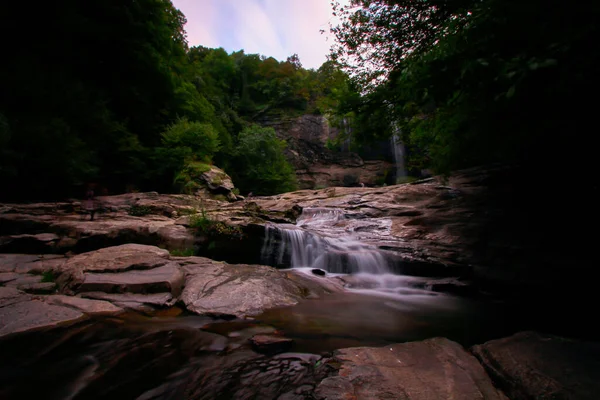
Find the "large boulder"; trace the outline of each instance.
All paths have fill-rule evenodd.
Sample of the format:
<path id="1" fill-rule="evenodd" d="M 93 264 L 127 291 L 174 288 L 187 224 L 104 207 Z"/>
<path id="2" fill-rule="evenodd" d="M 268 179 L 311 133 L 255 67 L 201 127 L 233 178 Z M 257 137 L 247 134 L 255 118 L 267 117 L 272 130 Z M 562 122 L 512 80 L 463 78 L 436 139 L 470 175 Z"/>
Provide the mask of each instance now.
<path id="1" fill-rule="evenodd" d="M 315 395 L 316 399 L 391 399 L 420 400 L 441 399 L 472 400 L 476 399 L 495 400 L 506 400 L 505 396 L 493 386 L 492 382 L 476 359 L 458 344 L 444 338 L 433 338 L 425 341 L 391 345 L 379 348 L 366 347 L 341 349 L 334 353 L 333 364 L 339 364 L 338 375 L 324 379 L 316 389 Z"/>
<path id="2" fill-rule="evenodd" d="M 597 399 L 600 392 L 600 343 L 574 340 L 531 332 L 522 332 L 509 337 L 491 341 L 473 347 L 472 351 L 481 362 L 495 383 L 513 400 L 546 399 L 569 399 L 588 400 Z"/>
<path id="3" fill-rule="evenodd" d="M 134 244 L 123 245 L 105 248 L 78 255 L 68 260 L 60 269 L 56 271 L 59 275 L 58 282 L 61 289 L 69 291 L 76 290 L 86 279 L 86 273 L 94 277 L 104 273 L 120 273 L 132 270 L 149 270 L 155 268 L 161 267 L 169 263 L 169 251 L 153 246 Z"/>
<path id="4" fill-rule="evenodd" d="M 192 257 L 187 265 L 183 266 L 186 276 L 185 286 L 181 298 L 187 309 L 198 314 L 231 317 L 241 317 L 256 315 L 267 309 L 276 307 L 293 305 L 315 291 L 313 281 L 303 284 L 288 277 L 285 272 L 281 272 L 271 267 L 256 265 L 233 265 L 222 263 L 199 257 Z M 322 293 L 327 293 L 333 290 L 326 286 L 322 286 Z"/>

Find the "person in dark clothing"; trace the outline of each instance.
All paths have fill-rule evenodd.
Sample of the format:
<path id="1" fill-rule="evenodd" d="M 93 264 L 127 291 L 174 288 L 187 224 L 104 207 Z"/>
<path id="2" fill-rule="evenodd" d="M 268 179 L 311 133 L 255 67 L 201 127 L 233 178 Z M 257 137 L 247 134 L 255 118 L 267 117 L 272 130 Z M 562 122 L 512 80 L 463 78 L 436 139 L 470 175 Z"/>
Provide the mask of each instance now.
<path id="1" fill-rule="evenodd" d="M 90 188 L 86 193 L 85 200 L 85 207 L 86 211 L 90 213 L 90 220 L 94 220 L 94 215 L 96 211 L 94 193 L 93 189 Z"/>

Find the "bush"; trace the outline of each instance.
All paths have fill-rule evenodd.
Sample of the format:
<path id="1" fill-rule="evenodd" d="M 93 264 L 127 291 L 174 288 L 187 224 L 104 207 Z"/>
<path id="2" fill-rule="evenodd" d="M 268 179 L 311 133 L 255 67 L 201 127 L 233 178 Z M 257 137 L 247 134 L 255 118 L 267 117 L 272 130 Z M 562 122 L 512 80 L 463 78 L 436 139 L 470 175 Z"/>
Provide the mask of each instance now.
<path id="1" fill-rule="evenodd" d="M 192 248 L 188 248 L 184 249 L 174 249 L 170 251 L 171 256 L 182 257 L 190 257 L 195 255 L 195 250 Z"/>
<path id="2" fill-rule="evenodd" d="M 168 148 L 182 148 L 189 149 L 189 152 L 195 160 L 200 160 L 210 162 L 214 154 L 219 150 L 220 144 L 218 134 L 211 125 L 197 122 L 192 122 L 184 118 L 180 118 L 177 122 L 169 126 L 162 134 L 162 141 L 164 146 Z"/>
<path id="3" fill-rule="evenodd" d="M 243 232 L 239 226 L 232 226 L 220 221 L 210 219 L 203 210 L 200 214 L 190 216 L 190 227 L 195 230 L 197 234 L 212 238 L 223 237 L 239 239 L 243 239 Z"/>
<path id="4" fill-rule="evenodd" d="M 128 214 L 132 216 L 144 216 L 150 214 L 152 210 L 151 209 L 150 207 L 141 205 L 137 205 L 133 204 L 135 205 L 131 205 L 128 211 Z"/>
<path id="5" fill-rule="evenodd" d="M 174 182 L 181 192 L 188 194 L 192 194 L 203 186 L 199 183 L 201 180 L 201 175 L 211 169 L 211 166 L 205 163 L 196 161 L 187 162 L 182 169 L 175 177 Z"/>

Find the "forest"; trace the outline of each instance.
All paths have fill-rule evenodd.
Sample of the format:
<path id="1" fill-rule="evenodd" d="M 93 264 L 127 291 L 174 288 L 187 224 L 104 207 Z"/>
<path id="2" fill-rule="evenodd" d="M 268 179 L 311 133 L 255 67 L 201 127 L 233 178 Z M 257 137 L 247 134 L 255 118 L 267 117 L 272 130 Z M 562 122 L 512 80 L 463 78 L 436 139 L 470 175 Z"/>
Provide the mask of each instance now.
<path id="1" fill-rule="evenodd" d="M 522 163 L 530 168 L 550 168 L 554 175 L 592 169 L 592 147 L 585 144 L 594 120 L 598 77 L 595 69 L 598 4 L 574 7 L 564 2 L 477 0 L 444 1 L 378 0 L 354 0 L 349 7 L 334 3 L 342 24 L 331 28 L 337 40 L 329 60 L 316 70 L 303 68 L 297 54 L 282 62 L 263 55 L 187 46 L 184 15 L 168 0 L 108 1 L 98 2 L 63 1 L 43 4 L 33 10 L 20 3 L 3 4 L 0 16 L 4 39 L 19 29 L 19 15 L 27 15 L 27 36 L 36 40 L 5 40 L 4 51 L 11 56 L 0 65 L 0 196 L 4 199 L 47 199 L 81 194 L 85 184 L 96 183 L 115 193 L 131 190 L 170 192 L 185 192 L 193 187 L 190 176 L 213 162 L 230 174 L 241 191 L 268 194 L 294 190 L 294 172 L 281 153 L 285 145 L 263 122 L 311 113 L 327 115 L 333 123 L 343 117 L 351 119 L 356 145 L 400 133 L 409 153 L 409 166 L 445 173 L 459 168 L 499 161 Z"/>

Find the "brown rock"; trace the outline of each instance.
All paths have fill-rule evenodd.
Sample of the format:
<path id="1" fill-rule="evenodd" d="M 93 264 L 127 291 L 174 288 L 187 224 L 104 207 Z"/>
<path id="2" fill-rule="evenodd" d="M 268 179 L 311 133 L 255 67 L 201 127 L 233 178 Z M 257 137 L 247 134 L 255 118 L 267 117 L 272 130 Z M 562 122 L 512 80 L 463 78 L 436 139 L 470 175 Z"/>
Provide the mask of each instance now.
<path id="1" fill-rule="evenodd" d="M 85 292 L 80 294 L 81 297 L 93 299 L 105 300 L 117 304 L 127 304 L 127 308 L 131 308 L 136 305 L 150 306 L 169 307 L 175 304 L 176 300 L 171 293 L 136 294 L 132 293 L 115 293 L 93 292 Z"/>
<path id="2" fill-rule="evenodd" d="M 31 296 L 24 293 L 16 288 L 10 287 L 4 287 L 0 286 L 0 307 L 4 307 L 13 304 L 23 301 L 31 300 Z"/>
<path id="3" fill-rule="evenodd" d="M 268 266 L 239 264 L 233 265 L 213 261 L 209 259 L 200 257 L 189 257 L 181 260 L 186 277 L 185 287 L 182 294 L 181 299 L 189 310 L 196 313 L 214 316 L 234 316 L 242 318 L 246 316 L 256 315 L 269 308 L 296 304 L 299 300 L 308 296 L 332 292 L 325 280 L 321 278 L 324 284 L 320 285 L 319 280 L 307 278 L 294 278 L 295 273 L 282 272 Z"/>
<path id="4" fill-rule="evenodd" d="M 44 298 L 44 301 L 49 304 L 69 307 L 77 310 L 89 315 L 115 315 L 123 312 L 123 309 L 112 304 L 107 301 L 86 299 L 78 297 L 59 295 L 52 295 Z"/>
<path id="5" fill-rule="evenodd" d="M 251 343 L 254 350 L 261 353 L 269 354 L 273 354 L 282 353 L 288 351 L 292 346 L 294 342 L 292 339 L 279 336 L 271 335 L 255 335 L 249 339 Z"/>
<path id="6" fill-rule="evenodd" d="M 52 282 L 37 282 L 35 283 L 22 284 L 18 286 L 19 289 L 25 292 L 33 294 L 50 294 L 55 292 L 57 287 L 56 283 Z"/>
<path id="7" fill-rule="evenodd" d="M 522 332 L 509 337 L 491 341 L 473 347 L 472 351 L 481 362 L 498 387 L 504 390 L 509 397 L 514 400 L 537 399 L 575 399 L 588 400 L 597 399 L 600 392 L 600 343 L 589 342 L 539 334 L 534 332 Z"/>
<path id="8" fill-rule="evenodd" d="M 322 381 L 316 392 L 318 399 L 405 399 L 424 400 L 443 399 L 468 400 L 483 399 L 506 400 L 505 396 L 495 388 L 483 368 L 473 356 L 456 343 L 444 338 L 433 338 L 425 341 L 391 345 L 379 348 L 366 347 L 342 349 L 334 353 L 334 363 L 339 362 L 341 366 L 337 377 L 329 378 Z"/>
<path id="9" fill-rule="evenodd" d="M 168 292 L 172 293 L 176 296 L 180 294 L 183 284 L 184 276 L 178 264 L 173 262 L 166 265 L 152 269 L 142 270 L 135 270 L 117 273 L 85 273 L 83 281 L 77 290 L 80 292 L 93 292 L 98 291 L 110 293 L 122 293 L 126 292 L 135 293 L 153 293 Z"/>
<path id="10" fill-rule="evenodd" d="M 22 275 L 17 273 L 11 272 L 3 272 L 1 273 L 0 274 L 0 284 L 4 284 L 8 282 L 13 281 L 17 279 L 22 277 Z"/>
<path id="11" fill-rule="evenodd" d="M 72 324 L 85 318 L 82 313 L 71 308 L 52 305 L 36 300 L 19 302 L 0 308 L 0 338 L 4 338 L 11 335 L 39 330 L 44 330 Z"/>

